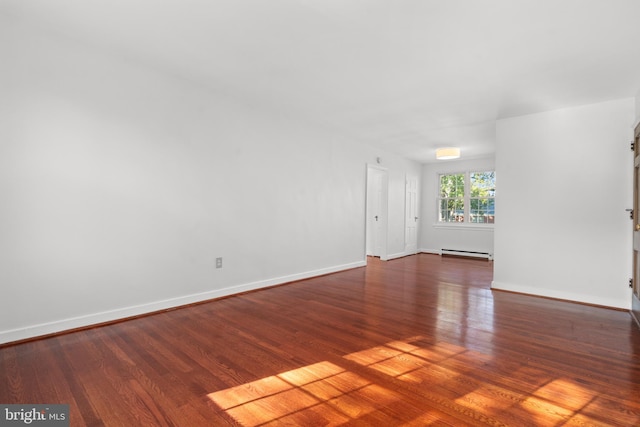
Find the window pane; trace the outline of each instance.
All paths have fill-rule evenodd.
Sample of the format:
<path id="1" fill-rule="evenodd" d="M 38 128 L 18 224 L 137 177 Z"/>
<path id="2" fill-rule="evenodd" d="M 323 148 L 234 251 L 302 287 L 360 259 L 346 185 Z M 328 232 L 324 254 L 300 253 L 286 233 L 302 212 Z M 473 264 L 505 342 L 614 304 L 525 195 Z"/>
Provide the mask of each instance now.
<path id="1" fill-rule="evenodd" d="M 463 200 L 451 199 L 440 199 L 440 208 L 439 221 L 444 222 L 464 222 L 464 204 Z"/>
<path id="2" fill-rule="evenodd" d="M 486 172 L 474 172 L 470 174 L 470 197 L 495 197 L 495 171 L 488 171 Z"/>
<path id="3" fill-rule="evenodd" d="M 440 197 L 445 198 L 464 198 L 464 174 L 453 174 L 449 175 L 440 175 Z"/>
<path id="4" fill-rule="evenodd" d="M 491 199 L 470 199 L 470 222 L 475 223 L 494 223 L 495 217 L 495 201 L 492 197 Z"/>

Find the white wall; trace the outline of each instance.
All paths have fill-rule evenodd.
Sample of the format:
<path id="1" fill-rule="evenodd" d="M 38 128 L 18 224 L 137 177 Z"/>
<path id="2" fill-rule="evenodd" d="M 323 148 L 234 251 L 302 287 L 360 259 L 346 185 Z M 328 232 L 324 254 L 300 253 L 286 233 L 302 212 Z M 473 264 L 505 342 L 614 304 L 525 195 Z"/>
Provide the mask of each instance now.
<path id="1" fill-rule="evenodd" d="M 444 161 L 437 163 L 423 165 L 422 179 L 421 216 L 420 248 L 421 252 L 440 253 L 440 249 L 454 249 L 493 254 L 494 238 L 494 226 L 463 224 L 438 224 L 438 206 L 437 201 L 439 189 L 439 174 L 446 173 L 458 173 L 495 170 L 495 162 L 493 158 L 483 158 L 481 159 L 459 160 Z M 496 207 L 496 221 L 500 220 L 501 212 Z M 496 176 L 496 183 L 497 191 L 499 191 L 500 177 Z"/>
<path id="2" fill-rule="evenodd" d="M 420 164 L 377 151 L 279 113 L 253 108 L 249 102 L 225 98 L 212 91 L 121 59 L 94 52 L 67 40 L 61 42 L 5 21 L 0 24 L 0 94 L 0 193 L 3 202 L 0 211 L 0 343 L 142 313 L 352 267 L 364 265 L 366 164 L 381 156 L 389 172 L 389 253 L 397 252 L 404 237 L 404 178 L 407 173 L 420 175 Z M 215 269 L 215 257 L 223 257 L 223 269 Z"/>
<path id="3" fill-rule="evenodd" d="M 631 276 L 631 222 L 625 209 L 632 207 L 632 153 L 629 149 L 634 115 L 634 98 L 602 103 L 501 120 L 497 121 L 497 142 L 496 171 L 499 182 L 496 204 L 498 218 L 495 230 L 495 259 L 493 288 L 527 293 L 627 309 L 632 301 L 628 281 Z"/>

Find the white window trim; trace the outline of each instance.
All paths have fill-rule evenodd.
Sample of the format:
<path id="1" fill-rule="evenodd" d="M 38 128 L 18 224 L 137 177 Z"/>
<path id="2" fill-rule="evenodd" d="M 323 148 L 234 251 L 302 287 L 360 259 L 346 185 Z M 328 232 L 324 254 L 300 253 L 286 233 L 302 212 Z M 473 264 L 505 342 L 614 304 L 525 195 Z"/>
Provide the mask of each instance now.
<path id="1" fill-rule="evenodd" d="M 465 188 L 463 201 L 464 205 L 464 214 L 465 222 L 443 222 L 437 221 L 433 226 L 434 228 L 445 229 L 465 229 L 472 230 L 493 231 L 496 223 L 471 223 L 466 221 L 470 216 L 470 198 L 470 174 L 473 172 L 483 172 L 480 170 L 465 170 L 465 171 L 437 172 L 436 187 L 436 219 L 440 218 L 440 177 L 443 175 L 449 175 L 464 174 L 464 184 Z M 490 170 L 495 171 L 495 169 L 491 169 Z"/>
<path id="2" fill-rule="evenodd" d="M 488 231 L 493 232 L 496 223 L 491 224 L 473 223 L 449 223 L 439 222 L 434 224 L 433 223 L 433 228 L 438 229 L 460 230 L 464 229 L 465 230 Z"/>

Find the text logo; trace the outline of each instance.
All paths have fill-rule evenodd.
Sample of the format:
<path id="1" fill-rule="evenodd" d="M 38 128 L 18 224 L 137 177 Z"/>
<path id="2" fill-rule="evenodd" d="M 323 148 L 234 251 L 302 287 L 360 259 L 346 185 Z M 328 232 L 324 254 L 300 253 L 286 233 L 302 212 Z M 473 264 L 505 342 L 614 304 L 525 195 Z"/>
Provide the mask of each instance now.
<path id="1" fill-rule="evenodd" d="M 0 427 L 9 426 L 27 426 L 50 427 L 69 427 L 70 423 L 69 418 L 69 405 L 63 404 L 0 404 Z"/>

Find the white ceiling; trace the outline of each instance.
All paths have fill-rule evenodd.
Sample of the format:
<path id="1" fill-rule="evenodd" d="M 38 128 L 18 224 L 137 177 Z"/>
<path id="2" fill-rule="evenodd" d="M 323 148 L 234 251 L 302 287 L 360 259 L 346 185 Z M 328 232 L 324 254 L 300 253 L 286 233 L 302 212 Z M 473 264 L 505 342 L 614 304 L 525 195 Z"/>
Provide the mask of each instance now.
<path id="1" fill-rule="evenodd" d="M 15 20 L 80 40 L 91 46 L 243 98 L 264 106 L 322 124 L 360 141 L 424 162 L 432 162 L 436 148 L 451 145 L 461 147 L 464 158 L 482 157 L 494 153 L 495 119 L 577 105 L 634 96 L 640 87 L 640 0 L 0 0 L 0 12 Z"/>

